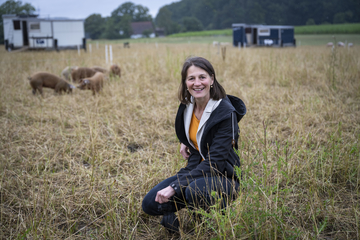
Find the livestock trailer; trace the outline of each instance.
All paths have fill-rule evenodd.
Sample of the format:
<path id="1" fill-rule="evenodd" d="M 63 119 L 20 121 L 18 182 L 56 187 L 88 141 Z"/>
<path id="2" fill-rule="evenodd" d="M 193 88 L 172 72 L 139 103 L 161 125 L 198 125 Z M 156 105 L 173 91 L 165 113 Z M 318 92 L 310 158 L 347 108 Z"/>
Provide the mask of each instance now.
<path id="1" fill-rule="evenodd" d="M 78 47 L 86 49 L 86 44 L 84 26 L 84 20 L 80 19 L 53 18 L 38 18 L 38 15 L 26 15 L 7 14 L 2 15 L 3 21 L 4 36 L 5 48 L 8 50 L 23 48 L 34 49 L 57 49 L 78 48 Z"/>
<path id="2" fill-rule="evenodd" d="M 233 34 L 233 45 L 236 46 L 246 47 L 247 46 L 273 46 L 277 47 L 290 46 L 296 46 L 296 41 L 294 37 L 294 26 L 263 25 L 251 24 L 239 23 L 232 24 Z"/>

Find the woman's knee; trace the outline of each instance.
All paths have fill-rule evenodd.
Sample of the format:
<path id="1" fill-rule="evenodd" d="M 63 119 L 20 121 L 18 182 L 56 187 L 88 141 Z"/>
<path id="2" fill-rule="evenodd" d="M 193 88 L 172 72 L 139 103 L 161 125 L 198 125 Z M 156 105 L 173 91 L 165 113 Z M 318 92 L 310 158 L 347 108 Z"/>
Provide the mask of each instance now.
<path id="1" fill-rule="evenodd" d="M 151 215 L 158 215 L 157 211 L 158 205 L 155 201 L 155 198 L 152 197 L 148 195 L 146 195 L 143 200 L 142 203 L 142 208 L 145 213 Z"/>

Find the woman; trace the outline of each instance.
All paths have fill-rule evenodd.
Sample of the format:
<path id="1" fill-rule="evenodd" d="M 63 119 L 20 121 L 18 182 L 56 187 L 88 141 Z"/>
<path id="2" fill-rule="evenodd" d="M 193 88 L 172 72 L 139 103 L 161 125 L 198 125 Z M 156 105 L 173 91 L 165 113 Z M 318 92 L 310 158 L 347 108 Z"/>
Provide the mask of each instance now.
<path id="1" fill-rule="evenodd" d="M 181 71 L 182 79 L 178 96 L 181 103 L 178 110 L 175 122 L 175 128 L 177 136 L 181 144 L 180 152 L 184 158 L 188 160 L 188 164 L 175 175 L 161 182 L 152 189 L 144 198 L 142 205 L 144 212 L 150 215 L 164 215 L 161 224 L 171 232 L 177 232 L 179 225 L 175 212 L 184 207 L 207 207 L 214 204 L 215 200 L 211 193 L 216 191 L 217 199 L 221 197 L 221 207 L 226 207 L 227 200 L 233 198 L 239 186 L 239 180 L 234 168 L 240 166 L 240 159 L 236 153 L 239 129 L 237 124 L 246 112 L 246 108 L 242 100 L 226 94 L 224 89 L 217 81 L 213 67 L 209 61 L 201 57 L 191 57 L 186 60 Z"/>

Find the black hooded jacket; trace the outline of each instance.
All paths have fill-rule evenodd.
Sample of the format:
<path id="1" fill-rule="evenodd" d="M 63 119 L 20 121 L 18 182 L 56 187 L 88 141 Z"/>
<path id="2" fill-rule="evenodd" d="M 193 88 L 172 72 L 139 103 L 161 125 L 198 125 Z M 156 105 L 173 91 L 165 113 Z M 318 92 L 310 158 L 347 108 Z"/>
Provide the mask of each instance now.
<path id="1" fill-rule="evenodd" d="M 180 104 L 175 121 L 175 128 L 177 136 L 180 142 L 186 145 L 190 151 L 190 155 L 188 159 L 188 163 L 186 167 L 181 169 L 177 174 L 178 178 L 169 185 L 175 190 L 177 196 L 181 194 L 183 188 L 185 188 L 193 181 L 198 178 L 209 177 L 218 175 L 227 177 L 237 179 L 234 168 L 236 166 L 240 167 L 240 159 L 234 150 L 232 144 L 233 136 L 235 141 L 235 149 L 238 150 L 238 144 L 239 130 L 238 123 L 246 113 L 246 108 L 244 102 L 240 99 L 231 95 L 227 95 L 212 113 L 206 123 L 199 148 L 205 158 L 203 162 L 199 151 L 191 146 L 186 137 L 184 122 L 184 110 L 188 107 L 184 104 Z"/>

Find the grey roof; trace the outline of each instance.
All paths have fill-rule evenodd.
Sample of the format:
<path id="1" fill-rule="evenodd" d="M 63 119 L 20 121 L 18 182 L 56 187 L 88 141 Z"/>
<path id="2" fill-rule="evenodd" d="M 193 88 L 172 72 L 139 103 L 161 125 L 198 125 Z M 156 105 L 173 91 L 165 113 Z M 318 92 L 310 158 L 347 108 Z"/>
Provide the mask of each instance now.
<path id="1" fill-rule="evenodd" d="M 267 28 L 282 28 L 286 29 L 290 28 L 294 28 L 294 26 L 280 25 L 271 25 L 255 24 L 238 23 L 233 23 L 232 25 L 233 29 L 235 27 L 250 27 L 255 28 L 253 27 L 260 28 L 260 27 Z"/>
<path id="2" fill-rule="evenodd" d="M 143 34 L 143 32 L 147 30 L 151 30 L 152 34 L 154 31 L 154 29 L 151 21 L 146 21 L 148 22 L 133 22 L 132 21 L 131 26 L 133 33 L 133 35 Z"/>

